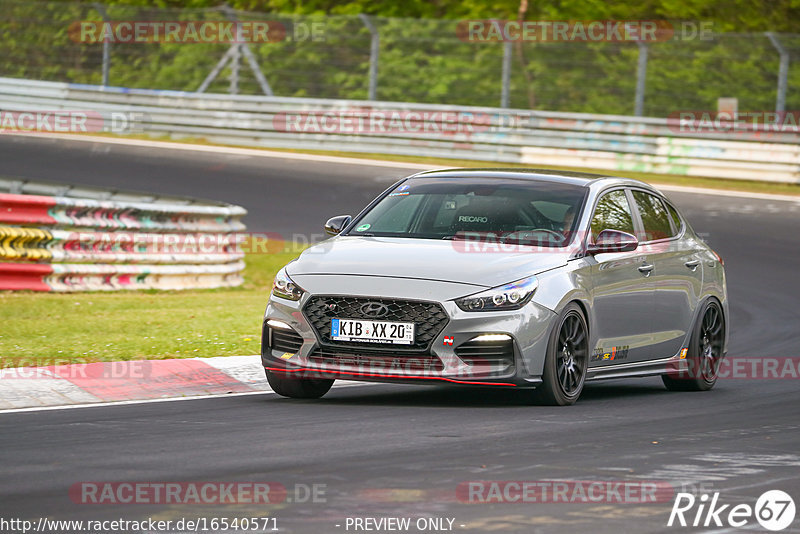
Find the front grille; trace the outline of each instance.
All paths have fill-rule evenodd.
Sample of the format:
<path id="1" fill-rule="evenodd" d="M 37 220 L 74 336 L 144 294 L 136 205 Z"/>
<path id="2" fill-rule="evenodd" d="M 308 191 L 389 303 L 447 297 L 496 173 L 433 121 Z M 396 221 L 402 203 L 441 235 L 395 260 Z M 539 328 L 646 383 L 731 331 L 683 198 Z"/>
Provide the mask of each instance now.
<path id="1" fill-rule="evenodd" d="M 390 372 L 395 373 L 408 372 L 443 371 L 442 362 L 436 357 L 429 354 L 409 355 L 385 353 L 374 353 L 358 351 L 325 349 L 317 348 L 308 356 L 311 362 L 328 367 L 357 367 L 359 372 Z"/>
<path id="2" fill-rule="evenodd" d="M 501 373 L 510 370 L 514 364 L 514 356 L 513 341 L 510 339 L 499 341 L 469 341 L 459 346 L 455 350 L 455 354 L 464 362 L 474 367 L 474 371 L 479 372 L 483 371 L 495 373 Z"/>
<path id="3" fill-rule="evenodd" d="M 449 319 L 446 313 L 440 304 L 433 302 L 393 299 L 387 299 L 360 297 L 325 296 L 314 296 L 309 299 L 303 310 L 305 316 L 316 331 L 322 344 L 345 347 L 363 347 L 368 350 L 385 350 L 378 347 L 374 343 L 333 341 L 330 337 L 332 318 L 345 318 L 415 323 L 415 341 L 410 345 L 392 345 L 392 352 L 426 351 L 432 342 L 443 330 Z M 388 307 L 388 314 L 377 319 L 364 315 L 361 311 L 361 306 L 371 302 L 378 302 Z"/>
<path id="4" fill-rule="evenodd" d="M 266 325 L 264 328 L 266 345 L 272 350 L 284 352 L 297 353 L 300 349 L 303 343 L 303 338 L 293 330 L 273 328 Z"/>

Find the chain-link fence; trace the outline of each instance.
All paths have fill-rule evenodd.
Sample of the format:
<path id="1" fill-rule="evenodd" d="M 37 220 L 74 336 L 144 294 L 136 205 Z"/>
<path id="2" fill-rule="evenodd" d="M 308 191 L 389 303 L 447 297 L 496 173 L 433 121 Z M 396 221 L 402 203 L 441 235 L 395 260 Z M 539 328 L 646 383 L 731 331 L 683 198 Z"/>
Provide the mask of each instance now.
<path id="1" fill-rule="evenodd" d="M 399 19 L 358 16 L 297 16 L 230 11 L 223 7 L 212 9 L 162 9 L 82 3 L 58 3 L 0 0 L 0 76 L 142 88 L 246 94 L 416 102 L 664 117 L 678 110 L 714 110 L 720 97 L 737 97 L 739 110 L 800 110 L 800 93 L 794 90 L 800 83 L 800 34 L 702 34 L 646 43 L 614 40 L 586 41 L 476 41 L 465 38 L 464 21 Z M 193 39 L 185 30 L 204 21 L 220 25 L 225 22 L 260 23 L 269 30 L 268 39 L 254 39 L 234 33 L 233 43 L 223 37 Z M 180 23 L 179 39 L 153 37 L 153 29 L 166 31 L 170 23 Z M 138 39 L 128 22 L 139 21 L 147 28 Z"/>

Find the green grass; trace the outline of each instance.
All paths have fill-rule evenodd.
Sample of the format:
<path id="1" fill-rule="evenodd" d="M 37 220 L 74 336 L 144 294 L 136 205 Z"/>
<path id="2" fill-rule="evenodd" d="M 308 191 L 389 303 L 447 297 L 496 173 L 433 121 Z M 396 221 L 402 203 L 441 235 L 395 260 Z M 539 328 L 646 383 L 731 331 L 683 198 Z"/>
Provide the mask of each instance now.
<path id="1" fill-rule="evenodd" d="M 298 254 L 294 251 L 271 254 L 249 254 L 246 259 L 245 284 L 239 288 L 227 289 L 165 292 L 146 291 L 107 293 L 50 294 L 29 292 L 0 294 L 0 351 L 3 367 L 108 361 L 200 357 L 257 354 L 260 350 L 260 325 L 274 273 Z"/>

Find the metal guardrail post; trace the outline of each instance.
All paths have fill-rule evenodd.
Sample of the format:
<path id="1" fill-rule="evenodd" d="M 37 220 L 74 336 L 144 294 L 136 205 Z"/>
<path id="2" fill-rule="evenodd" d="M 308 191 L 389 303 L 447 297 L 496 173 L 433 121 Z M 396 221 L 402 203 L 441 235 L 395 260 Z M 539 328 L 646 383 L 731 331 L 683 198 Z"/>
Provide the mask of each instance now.
<path id="1" fill-rule="evenodd" d="M 236 95 L 239 91 L 239 75 L 241 60 L 241 33 L 237 25 L 236 37 L 237 43 L 231 48 L 232 52 L 231 61 L 230 60 L 231 67 L 229 91 L 229 94 Z"/>
<path id="2" fill-rule="evenodd" d="M 636 88 L 634 108 L 634 116 L 643 116 L 644 101 L 646 85 L 646 79 L 648 56 L 648 47 L 646 43 L 638 42 L 638 56 L 636 80 Z"/>
<path id="3" fill-rule="evenodd" d="M 273 91 L 262 71 L 255 56 L 247 43 L 242 42 L 240 30 L 237 25 L 237 42 L 232 44 L 231 46 L 200 85 L 196 92 L 201 93 L 205 92 L 213 80 L 217 77 L 228 62 L 231 62 L 230 92 L 233 94 L 238 94 L 238 76 L 241 56 L 244 56 L 263 92 L 267 96 L 274 96 Z M 235 12 L 229 5 L 225 4 L 220 8 L 232 22 L 239 22 Z"/>
<path id="4" fill-rule="evenodd" d="M 371 34 L 370 53 L 368 96 L 368 100 L 377 100 L 377 79 L 379 59 L 379 52 L 380 38 L 379 33 L 370 16 L 362 13 L 358 15 L 360 19 Z"/>
<path id="5" fill-rule="evenodd" d="M 107 38 L 103 40 L 102 65 L 102 81 L 101 85 L 105 87 L 109 86 L 110 55 L 110 50 L 111 44 L 110 40 Z M 93 3 L 92 5 L 101 16 L 104 22 L 108 22 L 107 12 L 104 5 L 99 3 Z"/>
<path id="6" fill-rule="evenodd" d="M 785 110 L 785 105 L 788 82 L 788 73 L 790 56 L 787 50 L 782 44 L 775 33 L 771 32 L 764 33 L 770 40 L 772 44 L 778 52 L 780 57 L 776 103 L 776 113 L 783 113 Z"/>
<path id="7" fill-rule="evenodd" d="M 244 44 L 240 49 L 244 55 L 261 88 L 263 93 L 267 96 L 275 96 L 270 85 L 266 79 L 254 55 L 247 44 Z"/>
<path id="8" fill-rule="evenodd" d="M 212 81 L 218 76 L 229 60 L 231 60 L 234 53 L 234 49 L 237 45 L 232 45 L 214 67 L 201 84 L 196 92 L 200 93 L 204 93 L 207 89 Z"/>
<path id="9" fill-rule="evenodd" d="M 500 107 L 504 109 L 510 107 L 510 78 L 511 74 L 512 52 L 513 50 L 511 41 L 504 41 L 503 46 L 502 73 L 501 76 L 501 100 Z"/>

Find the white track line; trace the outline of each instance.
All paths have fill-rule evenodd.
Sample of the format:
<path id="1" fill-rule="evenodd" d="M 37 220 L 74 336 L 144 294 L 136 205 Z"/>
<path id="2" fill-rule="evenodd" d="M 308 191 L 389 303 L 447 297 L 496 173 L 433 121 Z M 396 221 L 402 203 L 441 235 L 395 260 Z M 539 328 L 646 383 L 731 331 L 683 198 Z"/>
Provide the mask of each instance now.
<path id="1" fill-rule="evenodd" d="M 66 405 L 20 408 L 0 410 L 0 414 L 34 412 L 88 408 L 97 407 L 129 405 L 184 401 L 242 396 L 265 394 L 274 394 L 274 391 L 268 391 L 259 391 L 223 394 L 165 398 L 153 399 L 129 400 Z"/>
<path id="2" fill-rule="evenodd" d="M 202 395 L 194 396 L 151 399 L 131 400 L 75 404 L 55 406 L 46 406 L 8 409 L 0 410 L 0 417 L 4 414 L 49 411 L 114 406 L 146 404 L 166 402 L 171 402 L 226 398 L 242 396 L 276 394 L 273 390 L 264 390 L 262 391 L 243 392 L 237 393 Z M 332 389 L 351 387 L 374 385 L 382 385 L 378 383 L 360 382 L 341 382 L 334 385 Z"/>
<path id="3" fill-rule="evenodd" d="M 440 165 L 423 164 L 397 161 L 365 159 L 353 157 L 333 156 L 273 151 L 266 149 L 257 149 L 233 147 L 217 145 L 205 145 L 160 141 L 63 134 L 47 134 L 45 138 L 112 144 L 138 147 L 214 153 L 272 158 L 277 158 L 328 163 L 421 170 L 431 170 L 444 167 Z M 766 200 L 800 202 L 800 196 L 750 192 L 663 184 L 654 183 L 657 187 L 666 191 L 682 192 L 715 196 L 726 196 Z M 43 138 L 42 134 L 4 134 L 15 136 Z"/>
<path id="4" fill-rule="evenodd" d="M 149 148 L 189 151 L 272 158 L 280 158 L 285 159 L 367 166 L 422 170 L 429 170 L 443 167 L 441 166 L 393 161 L 362 159 L 360 158 L 274 151 L 266 149 L 243 148 L 217 145 L 200 145 L 196 144 L 121 138 L 109 138 L 98 136 L 72 135 L 66 134 L 48 134 L 44 136 L 40 134 L 15 134 L 5 134 L 6 135 L 25 137 L 29 137 L 100 143 Z"/>

